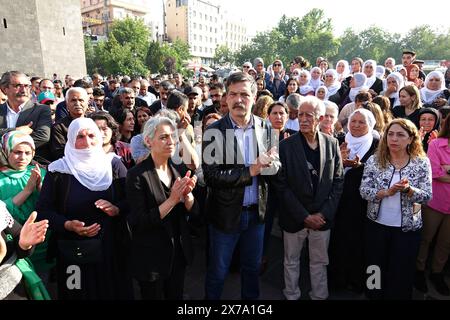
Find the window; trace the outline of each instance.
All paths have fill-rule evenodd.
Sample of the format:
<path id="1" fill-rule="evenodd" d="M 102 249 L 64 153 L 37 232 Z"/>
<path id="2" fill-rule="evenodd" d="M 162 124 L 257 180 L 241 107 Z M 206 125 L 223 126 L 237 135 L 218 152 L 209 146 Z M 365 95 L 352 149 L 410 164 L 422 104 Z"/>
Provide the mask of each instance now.
<path id="1" fill-rule="evenodd" d="M 193 23 L 194 30 L 197 26 L 196 23 Z"/>
<path id="2" fill-rule="evenodd" d="M 210 32 L 212 32 L 212 27 L 210 27 Z"/>
<path id="3" fill-rule="evenodd" d="M 193 14 L 193 16 L 196 17 L 196 11 L 194 9 Z"/>
<path id="4" fill-rule="evenodd" d="M 194 34 L 194 40 L 197 40 L 197 36 L 198 35 Z"/>
<path id="5" fill-rule="evenodd" d="M 194 46 L 194 51 L 197 51 L 197 46 Z"/>
<path id="6" fill-rule="evenodd" d="M 63 34 L 65 37 L 66 32 L 65 34 L 65 27 L 63 27 Z"/>
<path id="7" fill-rule="evenodd" d="M 5 17 L 3 20 L 3 24 L 5 29 L 7 28 L 7 22 Z"/>
<path id="8" fill-rule="evenodd" d="M 202 47 L 199 47 L 199 52 L 202 52 Z"/>
<path id="9" fill-rule="evenodd" d="M 210 39 L 210 43 L 214 42 L 213 41 L 211 36 Z"/>
<path id="10" fill-rule="evenodd" d="M 202 30 L 202 24 L 199 24 L 199 29 Z"/>
<path id="11" fill-rule="evenodd" d="M 200 41 L 204 40 L 203 39 L 202 35 L 200 35 L 199 38 Z"/>

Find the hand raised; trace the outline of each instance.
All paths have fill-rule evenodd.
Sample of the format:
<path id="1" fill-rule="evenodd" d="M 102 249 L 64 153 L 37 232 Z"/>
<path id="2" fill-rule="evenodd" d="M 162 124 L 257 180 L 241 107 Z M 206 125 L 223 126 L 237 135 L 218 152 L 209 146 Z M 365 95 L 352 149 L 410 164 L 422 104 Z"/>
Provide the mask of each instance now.
<path id="1" fill-rule="evenodd" d="M 33 246 L 37 244 L 42 243 L 45 239 L 45 235 L 47 230 L 49 226 L 48 224 L 48 220 L 44 220 L 37 222 L 35 222 L 37 216 L 37 212 L 33 211 L 25 223 L 22 227 L 20 234 L 19 242 L 19 246 L 24 250 L 29 250 Z"/>

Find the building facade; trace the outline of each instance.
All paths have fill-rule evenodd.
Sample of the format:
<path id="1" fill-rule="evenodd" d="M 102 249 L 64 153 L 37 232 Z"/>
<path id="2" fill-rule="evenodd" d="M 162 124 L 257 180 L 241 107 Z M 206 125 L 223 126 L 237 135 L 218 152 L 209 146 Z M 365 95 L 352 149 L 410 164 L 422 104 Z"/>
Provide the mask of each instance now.
<path id="1" fill-rule="evenodd" d="M 151 10 L 150 1 L 146 0 L 80 0 L 81 12 L 83 24 L 83 33 L 89 35 L 94 35 L 101 38 L 106 37 L 114 20 L 119 20 L 128 17 L 141 18 L 145 20 Z M 149 27 L 152 30 L 152 25 L 148 21 Z M 151 34 L 155 34 L 153 29 Z"/>
<path id="2" fill-rule="evenodd" d="M 59 78 L 63 78 L 67 73 L 77 78 L 86 75 L 86 65 L 79 0 L 52 1 L 30 0 L 0 0 L 0 50 L 2 54 L 0 60 L 0 74 L 6 71 L 17 70 L 32 75 L 51 78 L 55 72 Z"/>
<path id="3" fill-rule="evenodd" d="M 215 50 L 218 46 L 225 45 L 234 51 L 239 50 L 243 44 L 248 43 L 247 32 L 243 20 L 233 17 L 222 7 L 216 3 L 202 0 L 167 0 L 165 21 L 169 41 L 173 41 L 177 39 L 181 39 L 189 44 L 191 54 L 197 63 L 212 64 Z"/>

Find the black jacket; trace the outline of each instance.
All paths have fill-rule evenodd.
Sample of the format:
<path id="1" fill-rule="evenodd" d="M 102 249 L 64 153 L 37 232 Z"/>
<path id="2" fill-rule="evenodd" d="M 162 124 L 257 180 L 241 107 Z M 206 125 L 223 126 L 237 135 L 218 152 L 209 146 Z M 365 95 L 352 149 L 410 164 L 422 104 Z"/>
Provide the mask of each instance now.
<path id="1" fill-rule="evenodd" d="M 208 221 L 216 228 L 224 232 L 235 232 L 239 229 L 245 188 L 253 183 L 249 168 L 244 165 L 243 156 L 238 148 L 237 140 L 232 132 L 233 128 L 229 114 L 212 124 L 205 130 L 202 148 L 203 162 L 202 167 L 208 191 L 206 205 L 206 213 Z M 254 139 L 258 142 L 255 155 L 259 156 L 262 152 L 270 149 L 278 141 L 265 121 L 253 115 L 255 131 Z M 274 176 L 280 168 L 280 161 L 276 160 L 271 168 L 258 177 L 258 195 L 259 219 L 262 223 L 265 217 L 268 185 L 268 179 Z M 231 130 L 231 135 L 234 140 L 226 142 L 227 130 Z M 213 150 L 213 161 L 207 158 L 211 152 Z"/>
<path id="2" fill-rule="evenodd" d="M 280 225 L 283 230 L 292 233 L 298 232 L 304 228 L 304 219 L 310 214 L 320 212 L 325 216 L 326 223 L 321 230 L 325 230 L 331 227 L 341 194 L 343 189 L 344 177 L 341 156 L 338 141 L 334 138 L 320 132 L 318 134 L 318 143 L 320 150 L 320 161 L 319 180 L 316 192 L 314 193 L 301 137 L 301 133 L 297 133 L 280 142 L 280 159 L 282 167 L 277 176 L 275 185 L 282 208 L 280 211 Z"/>
<path id="3" fill-rule="evenodd" d="M 174 231 L 166 216 L 164 220 L 160 218 L 159 206 L 167 199 L 161 182 L 156 171 L 152 157 L 148 158 L 128 171 L 126 184 L 127 196 L 130 208 L 130 212 L 127 218 L 131 231 L 132 238 L 131 245 L 131 273 L 138 281 L 150 281 L 155 279 L 155 274 L 166 276 L 171 273 L 174 256 Z M 181 245 L 187 264 L 191 263 L 193 256 L 193 247 L 187 221 L 189 214 L 195 214 L 197 210 L 196 202 L 189 213 L 185 209 L 184 204 L 180 203 L 167 215 L 177 214 L 177 218 Z M 175 178 L 186 174 L 187 168 L 183 165 L 175 165 L 169 160 Z"/>

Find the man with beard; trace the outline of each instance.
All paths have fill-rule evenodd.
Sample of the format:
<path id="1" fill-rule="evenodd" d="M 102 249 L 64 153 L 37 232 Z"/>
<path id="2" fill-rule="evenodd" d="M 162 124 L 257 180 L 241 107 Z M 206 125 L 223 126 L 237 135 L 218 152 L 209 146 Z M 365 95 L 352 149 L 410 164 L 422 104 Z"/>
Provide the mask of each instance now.
<path id="1" fill-rule="evenodd" d="M 23 73 L 18 71 L 10 71 L 4 73 L 0 80 L 0 88 L 7 97 L 7 102 L 0 105 L 0 136 L 12 130 L 20 130 L 25 133 L 30 134 L 34 141 L 36 147 L 35 160 L 45 164 L 45 158 L 48 156 L 47 147 L 50 137 L 50 132 L 52 124 L 51 111 L 49 106 L 35 103 L 31 99 L 31 83 L 27 76 Z"/>
<path id="2" fill-rule="evenodd" d="M 67 140 L 68 127 L 73 120 L 77 118 L 84 117 L 88 107 L 89 96 L 85 89 L 78 87 L 71 87 L 66 93 L 66 103 L 69 114 L 65 117 L 61 119 L 56 121 L 52 128 L 51 132 L 50 141 L 50 149 L 52 160 L 56 160 L 62 158 L 64 155 L 64 150 Z"/>

